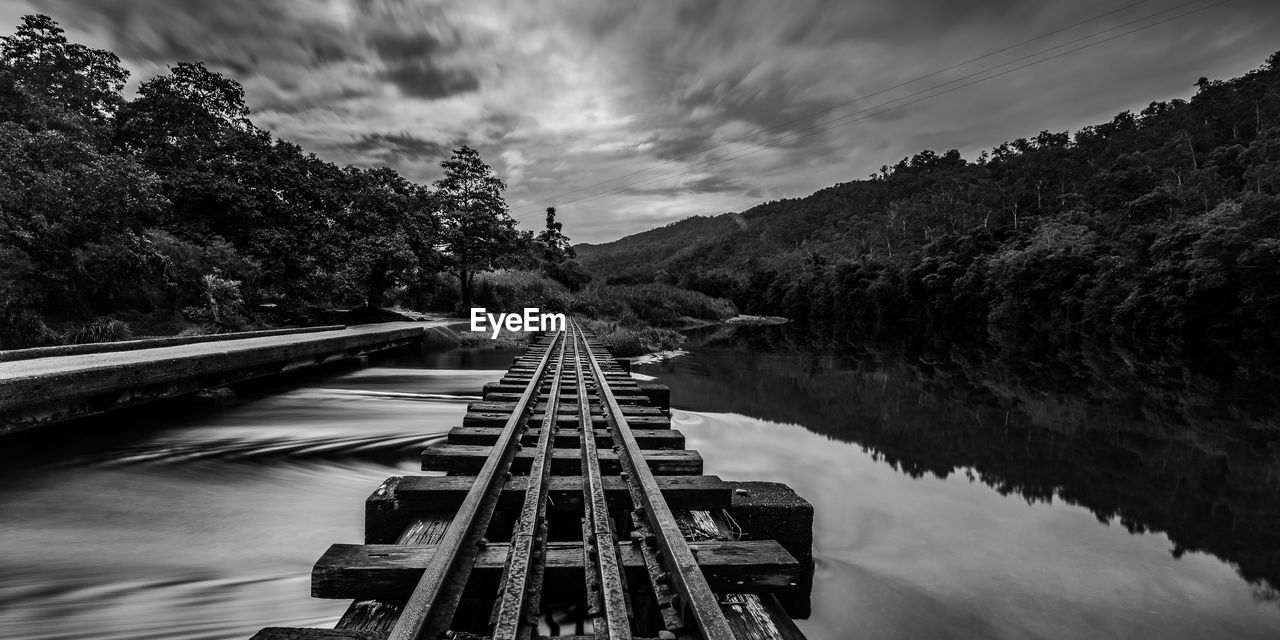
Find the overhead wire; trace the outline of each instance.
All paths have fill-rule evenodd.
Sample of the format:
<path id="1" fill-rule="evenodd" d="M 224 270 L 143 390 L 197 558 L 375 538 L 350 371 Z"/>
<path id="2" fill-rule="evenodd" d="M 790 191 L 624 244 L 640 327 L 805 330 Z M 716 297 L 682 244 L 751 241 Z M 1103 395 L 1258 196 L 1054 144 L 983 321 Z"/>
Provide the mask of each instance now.
<path id="1" fill-rule="evenodd" d="M 965 60 L 931 72 L 816 111 L 811 112 L 766 128 L 755 130 L 711 147 L 666 159 L 654 167 L 640 169 L 595 183 L 563 192 L 533 202 L 528 206 L 535 206 L 553 201 L 567 196 L 650 171 L 656 168 L 698 156 L 756 136 L 783 128 L 842 108 L 946 72 L 1040 40 L 1151 1 L 1152 0 L 1138 0 L 1127 5 L 1101 13 L 1079 21 Z M 1176 9 L 1176 6 L 1165 11 Z"/>
<path id="2" fill-rule="evenodd" d="M 751 144 L 753 148 L 731 156 L 706 160 L 636 182 L 611 188 L 561 203 L 561 207 L 589 202 L 665 180 L 703 172 L 707 168 L 809 138 L 842 126 L 869 119 L 894 110 L 933 99 L 937 97 L 1052 60 L 1228 3 L 1233 0 L 1222 0 L 1200 7 L 1105 38 L 990 75 L 984 75 L 996 70 L 1076 43 L 1085 41 L 1126 26 L 1144 22 L 1154 17 L 1204 1 L 1192 0 L 1076 39 L 1004 62 L 961 77 L 842 116 L 834 120 L 802 128 L 774 138 Z M 944 88 L 971 78 L 978 78 L 969 82 Z M 690 156 L 706 154 L 710 149 Z M 922 96 L 912 100 L 907 99 Z"/>

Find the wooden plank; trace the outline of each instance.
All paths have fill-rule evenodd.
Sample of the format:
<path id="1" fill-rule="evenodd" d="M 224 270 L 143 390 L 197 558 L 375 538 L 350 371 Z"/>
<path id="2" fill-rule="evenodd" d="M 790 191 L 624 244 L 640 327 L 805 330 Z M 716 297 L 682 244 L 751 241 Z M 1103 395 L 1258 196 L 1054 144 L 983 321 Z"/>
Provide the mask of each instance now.
<path id="1" fill-rule="evenodd" d="M 426 447 L 422 453 L 422 469 L 426 470 L 465 474 L 477 472 L 489 458 L 493 447 L 474 445 L 437 444 Z M 701 475 L 704 461 L 696 450 L 652 450 L 643 457 L 655 475 Z M 553 475 L 581 474 L 581 461 L 577 451 L 566 449 L 554 449 L 551 467 Z M 603 473 L 619 474 L 622 470 L 617 451 L 601 450 L 599 456 Z M 512 473 L 523 473 L 528 471 L 533 455 L 533 450 L 525 449 L 516 453 L 511 465 Z"/>
<path id="2" fill-rule="evenodd" d="M 380 640 L 385 639 L 399 617 L 404 605 L 403 599 L 384 600 L 366 599 L 353 601 L 335 626 L 338 629 L 352 630 L 372 633 Z M 411 518 L 406 518 L 408 524 L 402 528 L 394 539 L 394 544 L 405 545 L 437 544 L 442 540 L 453 517 L 453 511 L 430 511 L 418 513 Z M 463 501 L 460 495 L 458 502 Z"/>
<path id="3" fill-rule="evenodd" d="M 389 543 L 396 539 L 414 516 L 421 512 L 440 512 L 450 517 L 477 479 L 473 475 L 411 476 L 390 478 L 367 498 L 365 512 L 365 543 Z M 727 508 L 733 500 L 733 484 L 715 476 L 693 475 L 657 476 L 657 483 L 669 505 L 679 508 L 717 510 Z M 577 476 L 553 476 L 550 480 L 548 494 L 555 510 L 578 510 L 581 506 L 582 480 Z M 517 509 L 521 505 L 526 476 L 514 476 L 506 480 L 497 508 L 506 510 Z M 619 476 L 606 476 L 604 480 L 607 499 L 613 502 L 628 500 L 626 483 Z"/>
<path id="4" fill-rule="evenodd" d="M 382 636 L 374 632 L 340 629 L 296 628 L 270 627 L 259 630 L 250 640 L 382 640 Z"/>
<path id="5" fill-rule="evenodd" d="M 461 505 L 431 561 L 426 567 L 389 635 L 390 640 L 415 640 L 423 635 L 434 638 L 446 630 L 460 600 L 478 551 L 476 543 L 483 538 L 504 483 L 503 479 L 518 443 L 517 431 L 523 429 L 524 412 L 536 392 L 536 383 L 531 382 L 521 400 L 513 405 L 500 442 L 493 448 L 495 455 L 486 457 L 477 469 L 478 480 Z M 543 346 L 531 348 L 532 353 L 540 353 L 540 360 L 533 373 L 535 379 L 541 375 L 550 360 L 556 340 L 552 339 Z"/>
<path id="6" fill-rule="evenodd" d="M 331 546 L 314 566 L 312 573 L 312 596 L 322 598 L 403 598 L 413 587 L 436 552 L 437 545 L 364 545 L 339 544 Z M 799 577 L 801 565 L 779 545 L 771 541 L 718 541 L 689 544 L 703 575 L 717 590 L 742 593 L 791 589 Z M 552 542 L 547 545 L 545 589 L 569 592 L 578 589 L 576 582 L 584 569 L 582 542 Z M 501 576 L 509 552 L 507 544 L 489 543 L 477 555 L 468 592 L 491 593 Z M 634 545 L 623 545 L 618 548 L 622 565 L 628 572 L 643 572 L 644 563 L 640 550 Z"/>
<path id="7" fill-rule="evenodd" d="M 463 417 L 462 426 L 467 427 L 501 427 L 509 417 L 510 413 L 502 412 L 469 412 Z M 653 415 L 649 416 L 634 416 L 627 419 L 635 428 L 646 429 L 665 429 L 670 428 L 670 418 L 665 415 Z M 556 423 L 561 426 L 576 426 L 576 416 L 560 414 Z M 607 420 L 601 415 L 595 415 L 593 419 L 593 426 L 598 429 L 607 427 Z M 538 414 L 529 418 L 528 425 L 536 428 L 541 426 L 541 418 Z"/>
<path id="8" fill-rule="evenodd" d="M 684 449 L 685 437 L 680 431 L 669 429 L 634 429 L 633 433 L 642 449 Z M 491 445 L 496 442 L 502 430 L 489 427 L 456 427 L 450 431 L 447 437 L 447 443 L 452 444 L 479 445 Z M 575 430 L 562 430 L 555 435 L 555 448 L 576 448 L 580 446 L 580 433 Z M 612 433 L 606 428 L 594 429 L 597 445 L 608 448 L 613 445 Z M 522 435 L 521 444 L 525 446 L 536 446 L 541 430 L 540 428 L 530 428 Z M 576 426 L 576 419 L 572 424 Z"/>
<path id="9" fill-rule="evenodd" d="M 654 468 L 636 443 L 629 424 L 626 410 L 618 404 L 607 384 L 601 384 L 598 389 L 619 448 L 620 461 L 632 478 L 631 482 L 637 493 L 635 514 L 637 523 L 647 523 L 664 558 L 663 563 L 669 570 L 670 583 L 680 595 L 685 609 L 692 615 L 693 621 L 705 638 L 732 638 L 733 634 L 705 577 L 698 571 L 697 561 L 680 532 L 674 517 L 656 485 Z M 603 366 L 593 354 L 588 360 L 597 379 L 604 378 Z M 655 589 L 665 588 L 661 581 L 651 574 L 651 583 Z"/>
<path id="10" fill-rule="evenodd" d="M 493 402 L 485 400 L 471 402 L 468 406 L 468 412 L 498 413 L 509 414 L 516 410 L 516 403 L 510 402 Z M 658 416 L 663 415 L 659 408 L 641 405 L 619 405 L 624 416 Z M 566 403 L 559 404 L 557 413 L 563 415 L 575 415 L 579 412 L 577 403 Z M 533 407 L 534 414 L 542 414 L 545 410 L 546 402 L 540 402 Z M 594 408 L 593 413 L 599 415 L 599 410 Z"/>
<path id="11" fill-rule="evenodd" d="M 528 631 L 525 613 L 530 594 L 541 590 L 544 573 L 538 554 L 539 548 L 545 544 L 548 531 L 544 516 L 547 504 L 546 493 L 550 478 L 556 428 L 553 424 L 550 428 L 540 430 L 532 454 L 531 468 L 526 478 L 523 501 L 520 514 L 514 525 L 492 622 L 494 640 L 521 640 L 522 631 Z M 566 364 L 567 342 L 561 341 L 543 418 L 544 423 L 553 421 L 557 407 L 562 397 L 562 379 Z M 528 399 L 522 394 L 521 399 Z"/>
<path id="12" fill-rule="evenodd" d="M 584 565 L 590 565 L 595 571 L 585 571 L 585 588 L 589 598 L 588 609 L 597 597 L 604 609 L 592 618 L 596 635 L 611 640 L 630 640 L 631 634 L 627 603 L 626 583 L 622 574 L 616 537 L 612 526 L 602 478 L 602 464 L 596 442 L 594 429 L 582 429 L 580 453 L 583 481 L 583 531 L 584 535 L 583 558 Z M 573 347 L 577 390 L 587 389 L 578 341 L 575 336 Z M 588 402 L 580 405 L 579 423 L 587 426 L 591 420 Z M 578 334 L 576 324 L 570 327 Z"/>
<path id="13" fill-rule="evenodd" d="M 486 396 L 497 393 L 513 393 L 518 392 L 523 389 L 528 380 L 527 379 L 521 382 L 490 382 L 485 384 L 482 389 L 482 394 Z M 626 385 L 621 385 L 611 384 L 617 394 L 629 396 L 648 396 L 641 389 L 640 384 Z M 546 392 L 550 385 L 544 383 L 539 391 Z"/>
<path id="14" fill-rule="evenodd" d="M 725 596 L 721 603 L 721 608 L 734 634 L 735 640 L 805 640 L 804 636 L 772 594 L 733 593 Z"/>

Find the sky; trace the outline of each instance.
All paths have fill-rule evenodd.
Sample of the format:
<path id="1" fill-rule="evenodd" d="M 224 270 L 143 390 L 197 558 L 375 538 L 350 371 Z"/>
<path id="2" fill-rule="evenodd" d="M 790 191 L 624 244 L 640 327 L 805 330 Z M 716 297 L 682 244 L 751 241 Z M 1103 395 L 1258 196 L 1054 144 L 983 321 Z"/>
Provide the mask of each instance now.
<path id="1" fill-rule="evenodd" d="M 461 144 L 473 145 L 506 183 L 512 214 L 531 229 L 541 225 L 545 206 L 555 206 L 573 241 L 608 241 L 686 217 L 744 210 L 760 202 L 804 195 L 833 184 L 860 178 L 924 149 L 959 149 L 968 159 L 1006 140 L 1103 122 L 1125 109 L 1141 109 L 1152 101 L 1191 96 L 1197 78 L 1231 78 L 1257 67 L 1280 46 L 1280 3 L 1275 0 L 786 0 L 0 0 L 0 27 L 10 33 L 24 13 L 46 13 L 61 22 L 72 40 L 116 52 L 133 75 L 127 92 L 175 62 L 199 60 L 243 84 L 255 124 L 340 165 L 390 166 L 424 185 L 440 177 L 439 163 Z"/>

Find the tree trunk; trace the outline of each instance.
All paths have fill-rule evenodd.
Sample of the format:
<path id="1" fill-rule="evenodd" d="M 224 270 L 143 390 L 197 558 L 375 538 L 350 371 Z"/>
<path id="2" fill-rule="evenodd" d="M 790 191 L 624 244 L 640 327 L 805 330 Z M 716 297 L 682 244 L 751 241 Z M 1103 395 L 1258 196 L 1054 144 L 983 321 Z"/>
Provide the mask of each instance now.
<path id="1" fill-rule="evenodd" d="M 459 271 L 461 294 L 462 292 L 462 305 L 464 310 L 472 308 L 471 287 L 471 279 L 470 274 L 465 270 Z"/>

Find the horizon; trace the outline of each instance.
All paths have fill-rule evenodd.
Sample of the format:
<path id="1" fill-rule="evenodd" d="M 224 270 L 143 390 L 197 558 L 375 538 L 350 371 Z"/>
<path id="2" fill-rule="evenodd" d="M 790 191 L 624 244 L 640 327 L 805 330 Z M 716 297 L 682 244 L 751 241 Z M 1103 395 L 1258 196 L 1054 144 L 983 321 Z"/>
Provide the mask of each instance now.
<path id="1" fill-rule="evenodd" d="M 1004 141 L 1105 122 L 1119 112 L 1193 94 L 1196 78 L 1227 79 L 1258 68 L 1278 47 L 1270 36 L 1280 24 L 1280 6 L 1259 0 L 1145 0 L 1116 7 L 1100 1 L 1048 7 L 1023 0 L 991 0 L 962 8 L 934 0 L 932 10 L 912 12 L 887 0 L 857 7 L 821 1 L 792 6 L 711 2 L 676 5 L 521 4 L 393 1 L 361 6 L 350 0 L 306 4 L 239 0 L 212 5 L 140 0 L 102 5 L 81 0 L 18 0 L 0 7 L 7 32 L 27 13 L 48 13 L 67 30 L 69 39 L 115 52 L 132 74 L 126 93 L 175 62 L 198 60 L 244 84 L 255 124 L 334 163 L 392 167 L 414 182 L 432 183 L 451 148 L 473 145 L 504 180 L 513 217 L 536 229 L 546 206 L 555 206 L 573 243 L 602 244 L 694 216 L 740 212 L 767 201 L 802 197 L 837 183 L 859 179 L 925 149 L 958 149 L 968 160 Z"/>

